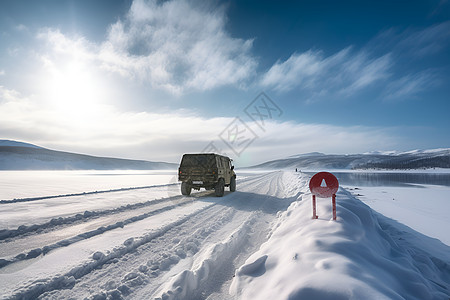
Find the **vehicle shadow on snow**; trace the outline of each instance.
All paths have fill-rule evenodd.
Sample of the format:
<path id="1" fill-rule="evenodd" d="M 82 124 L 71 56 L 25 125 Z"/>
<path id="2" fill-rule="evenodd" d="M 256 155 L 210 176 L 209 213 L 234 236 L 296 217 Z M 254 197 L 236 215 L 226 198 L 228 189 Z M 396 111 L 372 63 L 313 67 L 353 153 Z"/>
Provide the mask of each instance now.
<path id="1" fill-rule="evenodd" d="M 253 211 L 260 211 L 267 214 L 275 215 L 277 212 L 286 210 L 292 202 L 297 200 L 300 194 L 287 198 L 280 198 L 268 195 L 237 191 L 233 192 L 225 191 L 224 197 L 215 197 L 214 192 L 205 191 L 207 192 L 203 192 L 193 193 L 191 196 L 196 198 L 196 201 L 202 201 L 213 202 L 226 207 L 231 207 L 239 210 L 252 212 Z"/>

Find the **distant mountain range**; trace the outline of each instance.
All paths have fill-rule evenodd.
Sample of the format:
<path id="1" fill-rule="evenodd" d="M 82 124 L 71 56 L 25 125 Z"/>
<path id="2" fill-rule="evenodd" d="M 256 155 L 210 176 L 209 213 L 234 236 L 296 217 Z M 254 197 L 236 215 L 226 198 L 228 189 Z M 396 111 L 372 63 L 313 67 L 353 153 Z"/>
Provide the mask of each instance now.
<path id="1" fill-rule="evenodd" d="M 27 143 L 7 140 L 0 140 L 0 170 L 92 170 L 112 170 L 116 169 L 143 170 L 176 169 L 179 165 L 171 163 L 158 162 L 101 157 L 51 150 Z"/>
<path id="2" fill-rule="evenodd" d="M 400 170 L 413 169 L 450 168 L 450 148 L 446 149 L 420 150 L 401 152 L 394 151 L 344 155 L 326 154 L 316 152 L 291 156 L 286 158 L 269 161 L 249 168 L 264 169 L 293 169 L 297 168 L 301 170 L 336 169 L 396 169 Z M 101 157 L 51 150 L 28 143 L 8 140 L 0 140 L 0 170 L 111 170 L 118 169 L 141 170 L 178 169 L 178 164 L 171 163 Z"/>
<path id="3" fill-rule="evenodd" d="M 450 168 L 450 149 L 435 149 L 433 150 L 417 150 L 405 152 L 397 152 L 393 151 L 387 152 L 374 152 L 361 154 L 341 155 L 330 155 L 317 152 L 297 155 L 282 159 L 269 161 L 249 168 L 268 169 L 296 169 L 294 168 L 315 170 L 320 169 L 397 169 L 401 170 L 414 169 Z"/>

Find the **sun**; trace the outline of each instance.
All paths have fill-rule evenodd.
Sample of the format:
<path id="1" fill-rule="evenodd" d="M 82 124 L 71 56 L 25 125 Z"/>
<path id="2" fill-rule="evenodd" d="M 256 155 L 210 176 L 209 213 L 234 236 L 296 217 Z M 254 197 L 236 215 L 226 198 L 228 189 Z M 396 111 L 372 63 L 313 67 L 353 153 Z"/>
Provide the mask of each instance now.
<path id="1" fill-rule="evenodd" d="M 48 95 L 50 101 L 63 111 L 71 111 L 74 113 L 80 113 L 84 111 L 97 100 L 100 94 L 98 88 L 95 84 L 96 79 L 92 78 L 92 73 L 86 67 L 75 62 L 72 62 L 60 69 L 55 70 L 48 80 Z"/>
<path id="2" fill-rule="evenodd" d="M 42 103 L 45 107 L 66 124 L 70 124 L 74 128 L 88 128 L 100 122 L 103 109 L 110 96 L 110 89 L 107 82 L 102 74 L 97 67 L 83 60 L 73 58 L 66 61 L 58 60 L 58 62 L 52 61 L 48 61 L 44 71 L 39 79 L 40 85 L 40 95 L 43 99 Z"/>

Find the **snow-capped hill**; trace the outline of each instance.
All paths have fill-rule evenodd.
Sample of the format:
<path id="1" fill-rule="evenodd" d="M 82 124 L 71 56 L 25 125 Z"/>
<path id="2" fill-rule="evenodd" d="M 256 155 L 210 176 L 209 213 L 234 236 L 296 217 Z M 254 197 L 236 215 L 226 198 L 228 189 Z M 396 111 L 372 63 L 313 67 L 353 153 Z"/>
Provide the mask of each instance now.
<path id="1" fill-rule="evenodd" d="M 361 154 L 353 155 L 330 155 L 319 153 L 311 153 L 306 155 L 300 155 L 284 159 L 280 159 L 267 162 L 252 167 L 250 168 L 273 169 L 293 169 L 297 168 L 304 169 L 319 169 L 323 168 L 332 169 L 350 169 L 358 164 L 369 162 L 377 156 L 365 156 Z"/>
<path id="2" fill-rule="evenodd" d="M 298 154 L 287 157 L 290 158 L 304 157 L 313 156 L 321 156 L 326 155 L 326 154 L 319 152 L 308 152 L 310 153 Z"/>
<path id="3" fill-rule="evenodd" d="M 450 148 L 439 148 L 435 149 L 428 149 L 424 150 L 418 149 L 407 151 L 398 151 L 394 150 L 388 151 L 372 151 L 364 153 L 362 154 L 369 155 L 390 155 L 394 156 L 405 155 L 426 154 L 437 154 L 448 153 L 450 152 Z"/>
<path id="4" fill-rule="evenodd" d="M 362 153 L 362 154 L 367 155 L 396 155 L 401 152 L 394 150 L 390 150 L 392 151 L 371 151 Z"/>
<path id="5" fill-rule="evenodd" d="M 375 152 L 360 154 L 350 154 L 342 155 L 334 154 L 310 153 L 291 156 L 287 158 L 270 161 L 250 168 L 271 169 L 293 169 L 297 168 L 304 169 L 379 169 L 417 169 L 440 168 L 450 168 L 450 149 L 445 148 L 443 149 L 421 150 L 416 150 L 405 152 L 398 152 L 394 151 L 384 152 Z"/>
<path id="6" fill-rule="evenodd" d="M 127 169 L 134 170 L 176 169 L 178 166 L 177 164 L 162 162 L 155 162 L 140 160 L 134 160 L 103 157 L 99 157 L 81 154 L 50 150 L 29 144 L 11 141 L 4 141 L 0 146 L 0 170 L 110 170 L 119 169 L 123 170 Z"/>
<path id="7" fill-rule="evenodd" d="M 450 148 L 439 148 L 437 149 L 430 149 L 422 150 L 418 149 L 409 151 L 403 152 L 398 153 L 397 155 L 402 155 L 402 154 L 406 155 L 408 154 L 412 155 L 419 154 L 435 154 L 450 153 Z"/>
<path id="8" fill-rule="evenodd" d="M 22 142 L 10 140 L 0 140 L 0 146 L 20 147 L 38 148 L 43 148 L 29 143 Z"/>

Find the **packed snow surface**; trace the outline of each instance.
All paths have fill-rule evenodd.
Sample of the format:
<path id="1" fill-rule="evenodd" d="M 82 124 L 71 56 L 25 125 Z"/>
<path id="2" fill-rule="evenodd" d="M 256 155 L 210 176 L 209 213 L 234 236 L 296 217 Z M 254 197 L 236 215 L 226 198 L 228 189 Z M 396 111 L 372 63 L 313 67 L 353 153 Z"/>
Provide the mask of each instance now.
<path id="1" fill-rule="evenodd" d="M 450 247 L 449 221 L 450 217 L 447 209 L 450 198 L 450 186 L 412 184 L 408 186 L 394 187 L 390 187 L 346 186 L 347 190 L 377 212 L 410 227 L 415 230 L 425 235 L 438 239 Z"/>
<path id="2" fill-rule="evenodd" d="M 68 171 L 0 171 L 0 200 L 5 200 L 53 196 L 58 196 L 77 193 L 101 191 L 107 191 L 115 189 L 160 185 L 176 182 L 176 170 L 145 171 L 139 170 L 120 171 L 116 170 L 90 170 Z"/>
<path id="3" fill-rule="evenodd" d="M 318 219 L 312 220 L 311 197 L 308 187 L 309 175 L 279 171 L 238 173 L 237 191 L 218 199 L 209 191 L 194 192 L 190 197 L 181 196 L 175 178 L 160 174 L 138 185 L 101 185 L 102 189 L 85 189 L 90 185 L 80 182 L 74 187 L 58 185 L 37 195 L 36 190 L 21 192 L 17 195 L 10 188 L 0 203 L 0 296 L 4 299 L 279 299 L 450 299 L 450 247 L 439 240 L 420 233 L 395 218 L 374 211 L 360 200 L 354 188 L 340 189 L 337 195 L 337 221 L 332 220 L 330 199 L 318 199 Z M 435 211 L 448 211 L 450 202 L 440 201 Z M 450 220 L 442 217 L 443 226 L 449 227 Z M 404 218 L 409 223 L 413 218 Z"/>
<path id="4" fill-rule="evenodd" d="M 311 199 L 306 187 L 304 194 L 281 215 L 270 239 L 238 269 L 230 289 L 231 293 L 239 299 L 448 299 L 450 286 L 450 248 L 439 241 L 409 232 L 401 232 L 402 228 L 396 228 L 396 222 L 377 214 L 346 191 L 342 190 L 337 194 L 338 202 L 338 217 L 336 221 L 331 220 L 331 205 L 329 199 L 323 199 L 318 202 L 319 219 L 313 221 L 311 207 L 301 200 Z M 427 253 L 423 248 L 431 249 L 430 242 L 435 250 Z"/>

